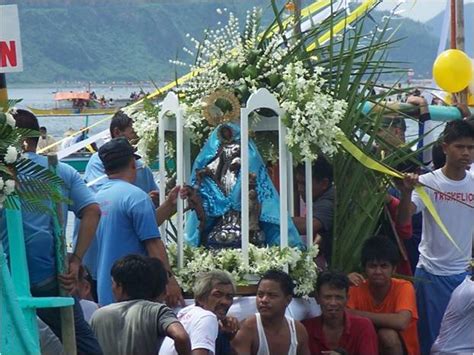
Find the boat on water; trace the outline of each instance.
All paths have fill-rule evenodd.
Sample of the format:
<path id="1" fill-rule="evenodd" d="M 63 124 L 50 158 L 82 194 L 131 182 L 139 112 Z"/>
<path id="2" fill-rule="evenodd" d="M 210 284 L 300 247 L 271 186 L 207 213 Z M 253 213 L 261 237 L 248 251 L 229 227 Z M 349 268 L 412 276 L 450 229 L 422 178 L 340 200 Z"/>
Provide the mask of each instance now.
<path id="1" fill-rule="evenodd" d="M 51 116 L 83 116 L 104 115 L 113 114 L 127 104 L 121 100 L 111 100 L 107 101 L 104 99 L 98 100 L 88 92 L 84 91 L 85 92 L 59 92 L 55 93 L 54 98 L 56 105 L 52 108 L 42 108 L 28 107 L 35 115 L 40 117 Z"/>

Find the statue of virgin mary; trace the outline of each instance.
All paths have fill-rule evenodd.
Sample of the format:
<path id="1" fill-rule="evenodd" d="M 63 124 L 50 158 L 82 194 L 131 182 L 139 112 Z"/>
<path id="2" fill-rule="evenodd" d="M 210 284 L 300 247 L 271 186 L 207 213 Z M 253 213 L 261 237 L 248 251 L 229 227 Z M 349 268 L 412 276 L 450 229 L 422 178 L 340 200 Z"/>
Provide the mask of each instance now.
<path id="1" fill-rule="evenodd" d="M 194 161 L 190 183 L 196 196 L 194 205 L 186 224 L 185 240 L 189 245 L 198 246 L 214 249 L 241 247 L 241 191 L 240 168 L 240 127 L 233 123 L 227 122 L 216 127 Z M 254 142 L 249 140 L 249 176 L 250 242 L 258 246 L 268 246 L 279 245 L 280 235 L 279 210 L 279 196 L 269 176 L 265 165 Z M 288 241 L 290 246 L 303 248 L 303 243 L 290 217 L 288 223 Z"/>

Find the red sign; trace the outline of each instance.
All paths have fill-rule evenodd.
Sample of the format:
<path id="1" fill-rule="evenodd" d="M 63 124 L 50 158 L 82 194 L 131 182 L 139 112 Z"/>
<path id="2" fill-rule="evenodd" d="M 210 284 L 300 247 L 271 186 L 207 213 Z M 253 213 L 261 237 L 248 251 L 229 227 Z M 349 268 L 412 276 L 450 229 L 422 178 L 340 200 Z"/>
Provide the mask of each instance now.
<path id="1" fill-rule="evenodd" d="M 0 73 L 17 72 L 23 70 L 23 65 L 21 49 L 21 43 L 19 22 L 17 5 L 4 5 L 0 7 L 0 18 L 2 22 L 0 29 Z"/>

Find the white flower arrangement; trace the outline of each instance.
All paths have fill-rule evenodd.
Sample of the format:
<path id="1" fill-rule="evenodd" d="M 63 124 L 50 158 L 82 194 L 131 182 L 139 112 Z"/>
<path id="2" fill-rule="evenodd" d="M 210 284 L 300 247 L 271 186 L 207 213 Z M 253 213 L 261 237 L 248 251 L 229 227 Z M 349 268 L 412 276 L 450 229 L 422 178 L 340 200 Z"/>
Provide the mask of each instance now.
<path id="1" fill-rule="evenodd" d="M 16 161 L 18 157 L 18 153 L 17 149 L 13 146 L 9 146 L 6 151 L 6 153 L 4 157 L 4 160 L 6 164 L 12 164 Z"/>
<path id="2" fill-rule="evenodd" d="M 253 275 L 259 277 L 267 271 L 271 269 L 278 269 L 282 270 L 288 265 L 290 275 L 293 279 L 295 283 L 295 294 L 299 296 L 307 296 L 314 291 L 317 277 L 317 267 L 314 260 L 318 253 L 318 247 L 314 246 L 306 251 L 302 251 L 296 248 L 287 247 L 283 248 L 276 246 L 263 248 L 259 248 L 253 245 L 249 245 L 249 265 L 247 268 L 243 263 L 242 254 L 240 249 L 231 249 L 211 250 L 203 248 L 197 248 L 186 246 L 184 252 L 184 262 L 185 268 L 178 270 L 176 265 L 177 261 L 176 257 L 177 251 L 176 244 L 171 244 L 167 246 L 169 254 L 170 260 L 173 270 L 178 282 L 185 292 L 190 292 L 199 273 L 214 270 L 226 270 L 231 274 L 238 285 L 246 286 L 250 284 L 249 275 Z"/>
<path id="3" fill-rule="evenodd" d="M 347 107 L 347 102 L 343 100 L 337 100 L 331 95 L 323 91 L 325 80 L 320 76 L 324 69 L 319 67 L 313 67 L 311 72 L 305 68 L 301 61 L 288 64 L 283 73 L 283 88 L 280 96 L 282 101 L 281 105 L 286 114 L 285 122 L 288 128 L 287 139 L 288 146 L 298 160 L 309 158 L 314 161 L 320 151 L 325 155 L 330 156 L 337 152 L 338 143 L 337 137 L 340 132 L 338 124 L 344 117 Z"/>
<path id="4" fill-rule="evenodd" d="M 283 37 L 279 33 L 273 32 L 264 46 L 259 46 L 262 40 L 259 36 L 260 29 L 261 9 L 254 8 L 252 11 L 248 11 L 243 34 L 240 28 L 239 20 L 230 11 L 227 24 L 218 29 L 205 31 L 205 38 L 201 43 L 191 36 L 190 40 L 198 53 L 195 63 L 191 65 L 178 61 L 169 61 L 175 65 L 186 66 L 196 74 L 182 86 L 178 90 L 183 98 L 185 110 L 185 125 L 189 130 L 194 143 L 200 145 L 204 142 L 211 130 L 202 113 L 204 99 L 219 88 L 235 93 L 242 104 L 246 102 L 247 98 L 259 88 L 266 87 L 274 90 L 281 81 L 281 73 L 284 68 L 283 61 L 293 50 L 298 43 L 286 45 Z M 196 56 L 191 50 L 184 51 L 194 57 Z"/>
<path id="5" fill-rule="evenodd" d="M 147 102 L 143 110 L 138 110 L 133 107 L 125 107 L 121 110 L 133 120 L 133 128 L 139 139 L 135 145 L 137 152 L 142 158 L 143 162 L 147 165 L 153 162 L 156 157 L 158 142 L 157 131 L 158 127 L 159 111 L 159 107 Z"/>
<path id="6" fill-rule="evenodd" d="M 14 128 L 16 124 L 16 123 L 12 115 L 12 113 L 16 112 L 16 109 L 12 108 L 6 113 L 5 114 L 6 122 L 10 127 Z"/>
<path id="7" fill-rule="evenodd" d="M 15 192 L 16 183 L 14 179 L 13 164 L 17 161 L 19 154 L 16 147 L 7 143 L 8 142 L 15 142 L 16 140 L 13 133 L 15 130 L 15 121 L 12 115 L 8 112 L 6 113 L 0 112 L 0 208 L 2 208 L 7 197 Z"/>

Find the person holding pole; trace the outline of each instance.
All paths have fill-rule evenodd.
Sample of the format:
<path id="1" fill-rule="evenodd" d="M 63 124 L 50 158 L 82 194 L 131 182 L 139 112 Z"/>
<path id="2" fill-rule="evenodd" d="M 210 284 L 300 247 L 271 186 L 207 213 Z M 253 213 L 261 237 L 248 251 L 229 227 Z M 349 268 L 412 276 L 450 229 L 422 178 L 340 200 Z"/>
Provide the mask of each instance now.
<path id="1" fill-rule="evenodd" d="M 415 274 L 415 284 L 419 318 L 418 326 L 420 339 L 421 353 L 429 353 L 432 345 L 439 333 L 441 322 L 452 292 L 460 284 L 464 281 L 472 252 L 472 236 L 474 232 L 474 175 L 465 169 L 471 164 L 474 154 L 474 128 L 467 120 L 448 122 L 442 136 L 442 148 L 447 160 L 443 167 L 425 175 L 407 174 L 400 189 L 401 193 L 400 203 L 398 207 L 398 223 L 407 223 L 414 213 L 422 211 L 423 225 L 421 241 L 419 247 L 420 255 Z M 427 209 L 418 193 L 412 191 L 419 182 L 436 188 L 438 190 L 425 189 L 442 221 L 454 242 L 450 241 Z"/>
<path id="2" fill-rule="evenodd" d="M 57 175 L 65 182 L 60 191 L 64 197 L 72 202 L 69 206 L 65 203 L 60 204 L 60 212 L 64 218 L 63 223 L 59 225 L 64 234 L 68 209 L 73 211 L 80 220 L 79 232 L 76 246 L 68 261 L 68 274 L 56 275 L 56 263 L 54 241 L 56 231 L 54 227 L 53 214 L 43 213 L 22 212 L 23 226 L 32 295 L 38 297 L 49 297 L 58 295 L 59 287 L 70 293 L 74 290 L 83 257 L 93 238 L 100 218 L 100 209 L 94 198 L 76 170 L 66 164 L 58 163 L 56 169 Z M 75 298 L 74 311 L 74 321 L 77 351 L 81 353 L 94 354 L 102 354 L 101 349 L 90 327 L 84 319 L 79 302 Z M 55 308 L 36 309 L 39 316 L 53 331 L 57 336 L 61 337 L 60 311 Z M 39 132 L 39 126 L 37 118 L 31 112 L 24 110 L 18 110 L 12 113 L 18 128 L 24 128 Z M 48 167 L 48 158 L 36 154 L 38 140 L 37 136 L 26 139 L 23 144 L 24 155 L 32 161 L 46 168 Z M 0 210 L 0 236 L 5 251 L 8 255 L 8 242 L 5 213 Z"/>
<path id="3" fill-rule="evenodd" d="M 162 261 L 169 275 L 169 282 L 178 289 L 167 287 L 167 301 L 168 305 L 185 304 L 178 285 L 171 272 L 165 247 L 160 237 L 153 203 L 149 196 L 144 191 L 133 184 L 137 173 L 136 159 L 140 157 L 135 154 L 135 150 L 126 138 L 120 137 L 111 140 L 99 148 L 99 156 L 103 164 L 109 180 L 104 184 L 96 195 L 101 208 L 102 216 L 97 232 L 98 249 L 97 262 L 97 286 L 99 304 L 103 306 L 113 302 L 112 285 L 110 277 L 110 271 L 115 261 L 128 254 L 137 254 L 155 257 Z"/>

